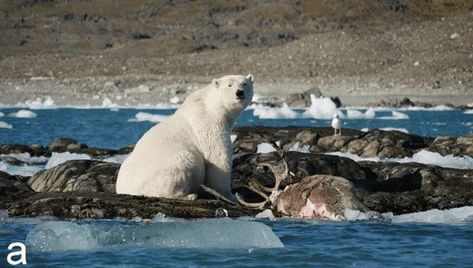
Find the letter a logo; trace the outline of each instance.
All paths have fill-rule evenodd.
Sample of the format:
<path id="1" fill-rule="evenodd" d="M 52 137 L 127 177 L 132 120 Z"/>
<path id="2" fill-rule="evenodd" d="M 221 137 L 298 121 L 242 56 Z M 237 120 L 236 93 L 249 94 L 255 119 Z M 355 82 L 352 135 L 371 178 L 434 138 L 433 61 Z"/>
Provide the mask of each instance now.
<path id="1" fill-rule="evenodd" d="M 8 246 L 8 250 L 11 250 L 15 247 L 19 247 L 19 251 L 9 253 L 7 257 L 7 260 L 10 265 L 27 264 L 26 257 L 26 248 L 24 244 L 22 243 L 16 242 L 14 243 L 13 243 Z M 20 256 L 17 260 L 13 260 L 12 256 Z"/>

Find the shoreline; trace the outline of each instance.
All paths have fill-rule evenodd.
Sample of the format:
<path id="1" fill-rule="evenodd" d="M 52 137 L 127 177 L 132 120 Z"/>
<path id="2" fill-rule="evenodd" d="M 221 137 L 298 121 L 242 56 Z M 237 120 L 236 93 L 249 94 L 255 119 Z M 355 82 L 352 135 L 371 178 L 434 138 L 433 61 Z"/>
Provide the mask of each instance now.
<path id="1" fill-rule="evenodd" d="M 0 93 L 1 105 L 14 106 L 22 103 L 26 104 L 36 101 L 39 97 L 43 100 L 50 98 L 56 106 L 90 106 L 107 108 L 109 106 L 128 106 L 133 107 L 142 106 L 173 105 L 183 101 L 185 97 L 194 91 L 205 86 L 210 78 L 202 77 L 182 77 L 178 79 L 172 76 L 164 77 L 159 76 L 145 77 L 137 76 L 121 84 L 115 81 L 124 81 L 122 77 L 93 77 L 77 79 L 70 78 L 32 77 L 28 79 L 14 79 L 6 80 L 0 87 Z M 415 104 L 420 104 L 415 106 L 428 107 L 440 105 L 444 105 L 461 109 L 466 109 L 473 105 L 473 91 L 445 89 L 431 90 L 414 89 L 408 93 L 402 88 L 397 89 L 389 88 L 365 88 L 351 89 L 342 84 L 336 85 L 323 85 L 318 87 L 316 83 L 282 79 L 278 81 L 255 81 L 255 94 L 269 104 L 279 106 L 283 103 L 288 101 L 292 94 L 302 94 L 308 90 L 315 89 L 321 92 L 323 96 L 340 98 L 343 106 L 366 107 L 388 106 L 407 98 Z M 295 106 L 302 108 L 308 106 Z"/>

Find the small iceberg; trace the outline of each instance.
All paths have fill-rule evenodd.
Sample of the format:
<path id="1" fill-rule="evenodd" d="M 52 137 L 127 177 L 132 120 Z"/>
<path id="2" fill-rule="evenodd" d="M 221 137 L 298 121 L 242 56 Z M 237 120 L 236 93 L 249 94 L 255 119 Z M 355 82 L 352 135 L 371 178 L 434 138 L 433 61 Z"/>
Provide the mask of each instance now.
<path id="1" fill-rule="evenodd" d="M 12 125 L 2 121 L 0 121 L 0 129 L 3 128 L 7 129 L 11 129 L 13 128 Z"/>
<path id="2" fill-rule="evenodd" d="M 26 243 L 31 250 L 42 252 L 76 250 L 89 251 L 104 247 L 126 245 L 130 245 L 142 247 L 165 248 L 204 248 L 227 249 L 274 248 L 285 247 L 280 240 L 273 232 L 271 228 L 260 222 L 228 219 L 203 219 L 194 221 L 159 221 L 149 224 L 127 224 L 113 225 L 101 223 L 78 223 L 63 221 L 46 222 L 37 226 L 27 235 Z"/>
<path id="3" fill-rule="evenodd" d="M 376 113 L 374 109 L 373 108 L 369 108 L 364 112 L 361 111 L 356 109 L 348 109 L 347 107 L 346 114 L 346 118 L 351 119 L 373 119 L 376 117 Z"/>
<path id="4" fill-rule="evenodd" d="M 8 114 L 10 117 L 21 118 L 36 118 L 37 116 L 37 114 L 29 110 L 23 109 L 22 109 L 17 112 Z"/>
<path id="5" fill-rule="evenodd" d="M 152 114 L 144 112 L 139 112 L 134 116 L 136 117 L 128 120 L 130 122 L 143 122 L 148 121 L 153 123 L 157 123 L 162 122 L 166 120 L 171 116 L 167 115 Z"/>
<path id="6" fill-rule="evenodd" d="M 253 105 L 253 116 L 257 117 L 261 119 L 292 119 L 299 118 L 300 114 L 290 109 L 286 103 L 282 103 L 282 107 L 271 107 L 260 105 Z"/>
<path id="7" fill-rule="evenodd" d="M 311 94 L 310 96 L 311 100 L 311 106 L 304 112 L 303 116 L 306 117 L 311 117 L 315 119 L 332 119 L 334 115 L 338 113 L 338 109 L 337 109 L 336 105 L 330 98 L 324 97 L 317 98 L 315 95 Z"/>

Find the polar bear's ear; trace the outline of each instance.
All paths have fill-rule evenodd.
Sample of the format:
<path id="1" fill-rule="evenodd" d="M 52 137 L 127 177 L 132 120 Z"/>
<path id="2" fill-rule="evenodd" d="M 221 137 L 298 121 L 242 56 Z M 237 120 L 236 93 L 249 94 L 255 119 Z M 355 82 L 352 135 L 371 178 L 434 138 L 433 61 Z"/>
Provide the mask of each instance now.
<path id="1" fill-rule="evenodd" d="M 249 74 L 245 77 L 248 79 L 253 83 L 254 82 L 254 78 L 252 74 Z"/>
<path id="2" fill-rule="evenodd" d="M 213 78 L 212 83 L 217 89 L 219 85 L 219 80 L 218 79 L 214 79 Z"/>

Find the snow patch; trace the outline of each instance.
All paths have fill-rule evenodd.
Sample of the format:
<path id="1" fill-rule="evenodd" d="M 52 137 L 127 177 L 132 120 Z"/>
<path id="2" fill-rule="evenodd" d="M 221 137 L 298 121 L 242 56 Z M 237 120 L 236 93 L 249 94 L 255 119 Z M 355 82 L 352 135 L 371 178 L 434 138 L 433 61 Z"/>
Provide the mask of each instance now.
<path id="1" fill-rule="evenodd" d="M 294 151 L 304 153 L 310 153 L 310 146 L 306 144 L 301 144 L 298 142 L 297 142 L 288 150 L 290 151 Z"/>
<path id="2" fill-rule="evenodd" d="M 257 145 L 257 152 L 255 153 L 269 153 L 277 151 L 272 144 L 268 143 L 262 143 Z"/>
<path id="3" fill-rule="evenodd" d="M 473 169 L 473 158 L 469 156 L 459 156 L 449 155 L 443 156 L 438 153 L 425 150 L 421 150 L 413 155 L 412 157 L 398 158 L 391 158 L 381 159 L 377 157 L 367 158 L 363 158 L 357 155 L 349 153 L 339 152 L 330 152 L 325 154 L 332 155 L 349 158 L 357 162 L 362 161 L 386 162 L 407 163 L 419 163 L 429 165 L 434 165 L 447 168 L 464 169 Z"/>
<path id="4" fill-rule="evenodd" d="M 139 112 L 134 116 L 136 117 L 128 120 L 130 122 L 141 122 L 148 121 L 153 123 L 157 123 L 162 122 L 169 118 L 171 116 L 167 115 L 152 114 L 144 112 L 143 112 Z"/>

